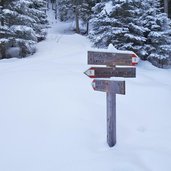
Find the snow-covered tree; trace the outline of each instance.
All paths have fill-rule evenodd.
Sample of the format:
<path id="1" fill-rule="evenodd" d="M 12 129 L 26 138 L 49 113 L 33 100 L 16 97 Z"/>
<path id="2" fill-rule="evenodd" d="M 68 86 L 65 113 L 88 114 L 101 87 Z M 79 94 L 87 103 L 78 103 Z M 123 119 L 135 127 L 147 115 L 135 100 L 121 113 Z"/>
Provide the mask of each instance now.
<path id="1" fill-rule="evenodd" d="M 112 37 L 111 32 L 112 32 L 112 28 L 109 16 L 108 15 L 105 10 L 105 2 L 101 2 L 97 4 L 96 4 L 94 8 L 93 9 L 93 14 L 94 12 L 92 19 L 90 21 L 91 25 L 91 29 L 89 35 L 89 37 L 92 41 L 96 47 L 107 47 L 111 42 Z"/>
<path id="2" fill-rule="evenodd" d="M 127 50 L 131 50 L 138 54 L 142 59 L 147 60 L 160 67 L 165 67 L 166 65 L 170 65 L 170 58 L 171 56 L 170 51 L 171 47 L 170 44 L 171 27 L 170 21 L 165 14 L 161 12 L 160 4 L 159 0 L 146 0 L 142 1 L 140 0 L 118 1 L 114 1 L 102 2 L 98 3 L 93 9 L 94 15 L 91 21 L 91 31 L 88 37 L 91 39 L 95 46 L 100 47 L 106 48 L 111 43 L 118 49 Z"/>
<path id="3" fill-rule="evenodd" d="M 77 33 L 80 33 L 80 22 L 86 25 L 86 33 L 88 33 L 89 27 L 89 21 L 91 17 L 92 11 L 92 7 L 100 0 L 59 0 L 58 4 L 59 8 L 58 7 L 59 13 L 59 19 L 62 21 L 72 20 L 75 21 L 75 29 Z"/>
<path id="4" fill-rule="evenodd" d="M 59 13 L 58 16 L 61 21 L 73 20 L 74 18 L 74 11 L 72 3 L 72 0 L 58 0 L 58 9 Z"/>
<path id="5" fill-rule="evenodd" d="M 36 42 L 45 38 L 46 33 L 45 32 L 45 26 L 47 23 L 45 12 L 44 13 L 43 8 L 46 4 L 44 0 L 24 0 L 26 1 L 20 0 L 6 0 L 4 1 L 0 1 L 4 3 L 2 3 L 1 17 L 0 36 L 0 58 L 4 58 L 13 57 L 12 54 L 8 53 L 9 49 L 13 48 L 18 47 L 19 52 L 18 53 L 20 57 L 24 57 L 35 52 L 36 48 L 35 47 Z M 3 23 L 2 21 L 3 18 Z"/>
<path id="6" fill-rule="evenodd" d="M 157 0 L 157 4 L 155 0 L 147 0 L 148 4 L 148 5 L 144 13 L 140 19 L 141 22 L 144 27 L 146 27 L 147 32 L 146 33 L 146 42 L 144 46 L 145 50 L 146 53 L 145 58 L 146 59 L 153 63 L 155 65 L 162 68 L 167 67 L 170 65 L 171 65 L 171 21 L 167 16 L 166 14 L 161 12 L 159 8 L 160 4 L 161 3 Z"/>
<path id="7" fill-rule="evenodd" d="M 94 9 L 94 16 L 92 20 L 91 19 L 92 26 L 92 30 L 90 36 L 91 40 L 92 39 L 96 46 L 101 47 L 107 47 L 111 42 L 116 48 L 121 49 L 126 49 L 133 50 L 137 53 L 141 51 L 140 50 L 142 46 L 146 39 L 145 40 L 144 34 L 143 34 L 145 30 L 144 29 L 139 23 L 138 19 L 142 13 L 140 9 L 142 4 L 141 1 L 132 1 L 130 0 L 129 3 L 125 1 L 110 1 L 106 3 L 102 2 L 96 5 Z"/>
<path id="8" fill-rule="evenodd" d="M 80 17 L 84 25 L 86 25 L 86 34 L 90 33 L 89 32 L 89 22 L 92 16 L 93 12 L 92 8 L 96 5 L 95 4 L 99 2 L 98 0 L 83 0 L 81 7 L 80 13 Z"/>

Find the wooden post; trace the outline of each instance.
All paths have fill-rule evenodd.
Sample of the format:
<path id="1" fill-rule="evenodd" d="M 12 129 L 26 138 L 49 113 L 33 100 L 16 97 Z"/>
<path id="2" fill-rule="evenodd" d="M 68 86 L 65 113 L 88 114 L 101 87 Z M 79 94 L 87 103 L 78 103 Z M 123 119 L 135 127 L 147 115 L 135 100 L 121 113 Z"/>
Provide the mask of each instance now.
<path id="1" fill-rule="evenodd" d="M 113 147 L 116 143 L 116 94 L 111 92 L 107 92 L 107 142 L 109 146 L 109 147 Z"/>

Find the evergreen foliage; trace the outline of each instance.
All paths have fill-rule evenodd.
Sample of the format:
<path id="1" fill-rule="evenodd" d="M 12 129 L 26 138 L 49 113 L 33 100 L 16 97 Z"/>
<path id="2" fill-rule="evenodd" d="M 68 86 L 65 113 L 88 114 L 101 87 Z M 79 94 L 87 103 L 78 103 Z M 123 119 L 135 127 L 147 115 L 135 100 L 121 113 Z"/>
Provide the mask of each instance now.
<path id="1" fill-rule="evenodd" d="M 142 60 L 149 60 L 154 65 L 163 68 L 171 66 L 171 21 L 163 11 L 161 8 L 161 0 L 87 0 L 52 0 L 50 1 L 58 4 L 58 18 L 62 21 L 70 20 L 75 21 L 75 29 L 77 33 L 86 33 L 96 47 L 102 48 L 106 48 L 109 44 L 113 44 L 117 49 L 134 51 Z M 19 47 L 19 53 L 21 57 L 24 57 L 35 52 L 35 44 L 39 41 L 45 39 L 46 33 L 45 29 L 47 24 L 46 13 L 45 15 L 44 9 L 46 5 L 46 0 L 0 0 L 0 58 L 6 58 L 11 57 L 9 49 Z M 80 23 L 85 27 L 82 31 L 80 28 Z"/>
<path id="2" fill-rule="evenodd" d="M 24 0 L 26 1 L 20 0 L 6 0 L 1 2 L 1 16 L 0 37 L 0 58 L 6 58 L 13 57 L 12 54 L 8 53 L 10 48 L 13 48 L 18 47 L 19 53 L 18 53 L 20 57 L 24 57 L 35 52 L 36 50 L 35 46 L 38 40 L 39 41 L 45 39 L 46 33 L 45 28 L 47 24 L 46 14 L 43 10 L 46 4 L 47 3 L 43 0 Z"/>
<path id="3" fill-rule="evenodd" d="M 171 50 L 171 24 L 170 19 L 167 18 L 166 14 L 162 13 L 160 8 L 160 4 L 159 0 L 146 0 L 142 1 L 140 0 L 118 1 L 114 1 L 102 2 L 98 3 L 93 9 L 94 13 L 91 22 L 91 31 L 89 37 L 92 41 L 96 47 L 105 48 L 112 43 L 117 49 L 134 51 L 140 58 L 144 60 L 148 60 L 158 67 L 166 67 L 171 65 Z"/>
<path id="4" fill-rule="evenodd" d="M 73 20 L 74 18 L 74 11 L 73 7 L 72 0 L 60 0 L 58 1 L 58 5 L 59 19 L 62 21 Z"/>
<path id="5" fill-rule="evenodd" d="M 148 5 L 144 11 L 144 12 L 140 20 L 142 24 L 147 30 L 146 35 L 146 39 L 147 39 L 144 46 L 145 48 L 146 55 L 144 57 L 145 61 L 146 59 L 148 60 L 154 64 L 154 65 L 162 68 L 166 68 L 166 67 L 171 65 L 171 21 L 167 16 L 165 13 L 160 12 L 160 2 L 157 0 L 157 4 L 154 0 L 148 0 Z"/>
<path id="6" fill-rule="evenodd" d="M 92 7 L 95 6 L 96 3 L 100 1 L 101 0 L 59 0 L 58 3 L 59 18 L 61 21 L 65 21 L 69 20 L 74 21 L 75 19 L 76 27 L 75 29 L 77 33 L 80 33 L 80 26 L 79 22 L 81 22 L 82 25 L 86 25 L 86 28 L 84 32 L 88 34 L 89 28 L 89 21 L 92 16 L 93 10 L 92 12 Z"/>
<path id="7" fill-rule="evenodd" d="M 86 34 L 90 33 L 89 32 L 89 22 L 92 16 L 93 12 L 92 8 L 100 1 L 96 0 L 84 0 L 82 3 L 80 13 L 80 19 L 81 19 L 83 24 L 86 25 Z"/>
<path id="8" fill-rule="evenodd" d="M 135 4 L 135 1 L 129 1 L 129 3 L 128 3 L 124 1 L 110 1 L 106 4 L 105 2 L 97 4 L 94 9 L 94 16 L 92 20 L 91 19 L 92 26 L 92 30 L 90 36 L 94 43 L 95 41 L 95 46 L 102 47 L 107 47 L 111 42 L 116 48 L 126 50 L 124 49 L 136 51 L 134 52 L 139 53 L 140 53 L 142 45 L 143 45 L 146 40 L 144 36 L 145 29 L 140 25 L 138 20 L 137 20 L 141 15 L 141 9 L 140 11 L 142 5 L 141 1 Z M 108 9 L 108 5 L 110 7 L 111 5 L 111 9 Z"/>

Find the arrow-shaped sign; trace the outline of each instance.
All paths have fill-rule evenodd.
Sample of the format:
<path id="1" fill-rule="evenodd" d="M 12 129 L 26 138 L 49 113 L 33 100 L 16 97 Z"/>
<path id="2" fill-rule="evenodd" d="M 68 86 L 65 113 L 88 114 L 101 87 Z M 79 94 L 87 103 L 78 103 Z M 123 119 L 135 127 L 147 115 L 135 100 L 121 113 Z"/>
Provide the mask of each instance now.
<path id="1" fill-rule="evenodd" d="M 125 52 L 119 51 L 115 53 L 111 52 L 104 52 L 88 51 L 88 64 L 103 65 L 113 66 L 118 65 L 125 65 L 129 66 L 136 65 L 138 63 L 139 59 L 137 55 L 135 53 L 131 52 L 127 52 L 127 51 Z"/>
<path id="2" fill-rule="evenodd" d="M 104 78 L 117 77 L 134 78 L 136 77 L 136 68 L 134 67 L 121 67 L 117 66 L 119 67 L 112 67 L 114 68 L 108 67 L 92 67 L 88 69 L 88 70 L 84 72 L 85 74 L 86 75 L 91 78 Z"/>
<path id="3" fill-rule="evenodd" d="M 92 86 L 95 91 L 110 92 L 112 93 L 125 95 L 125 81 L 121 81 L 109 80 L 93 80 L 92 85 Z"/>

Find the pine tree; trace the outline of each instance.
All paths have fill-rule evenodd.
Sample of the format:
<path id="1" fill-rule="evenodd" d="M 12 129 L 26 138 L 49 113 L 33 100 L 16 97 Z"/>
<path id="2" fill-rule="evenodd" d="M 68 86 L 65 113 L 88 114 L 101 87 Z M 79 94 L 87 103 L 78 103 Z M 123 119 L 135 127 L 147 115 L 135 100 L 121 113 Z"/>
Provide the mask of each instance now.
<path id="1" fill-rule="evenodd" d="M 72 3 L 72 0 L 59 0 L 58 3 L 59 18 L 61 22 L 62 21 L 73 20 L 74 18 L 74 11 Z"/>
<path id="2" fill-rule="evenodd" d="M 94 12 L 94 16 L 91 20 L 92 25 L 92 29 L 89 35 L 95 46 L 105 48 L 112 43 L 117 49 L 134 51 L 140 58 L 144 60 L 148 60 L 155 65 L 159 67 L 165 67 L 171 65 L 171 44 L 170 46 L 171 38 L 171 23 L 165 14 L 161 12 L 160 4 L 159 0 L 143 0 L 145 1 L 137 0 L 131 0 L 127 1 L 115 1 L 103 2 L 99 3 L 93 8 Z"/>
<path id="3" fill-rule="evenodd" d="M 86 25 L 86 33 L 88 33 L 89 29 L 89 21 L 91 17 L 92 11 L 92 7 L 100 0 L 59 0 L 58 4 L 59 8 L 59 19 L 62 21 L 72 20 L 73 22 L 75 19 L 75 30 L 78 34 L 79 33 L 83 31 L 80 31 L 80 23 Z"/>
<path id="4" fill-rule="evenodd" d="M 0 58 L 4 58 L 13 57 L 13 55 L 8 50 L 13 49 L 18 50 L 18 54 L 20 57 L 24 57 L 35 52 L 36 48 L 35 47 L 37 41 L 45 38 L 45 32 L 44 30 L 47 23 L 46 16 L 42 8 L 46 5 L 44 0 L 38 0 L 40 1 L 32 0 L 24 0 L 26 1 L 18 0 L 4 0 L 1 12 L 1 16 L 0 37 Z M 3 23 L 2 21 L 3 18 Z"/>
<path id="5" fill-rule="evenodd" d="M 136 0 L 132 1 L 130 0 L 129 3 L 125 1 L 110 1 L 106 3 L 105 2 L 97 4 L 95 8 L 94 9 L 94 16 L 92 20 L 91 21 L 93 30 L 91 31 L 90 38 L 94 41 L 96 46 L 101 47 L 106 47 L 110 44 L 112 43 L 116 48 L 126 50 L 124 49 L 131 50 L 132 50 L 137 53 L 140 53 L 141 49 L 142 46 L 146 39 L 145 38 L 143 33 L 145 31 L 143 27 L 139 24 L 138 19 L 141 14 L 141 5 L 142 5 L 141 1 L 137 2 Z"/>
<path id="6" fill-rule="evenodd" d="M 171 21 L 167 16 L 166 14 L 161 12 L 160 7 L 160 2 L 157 0 L 157 4 L 155 0 L 147 0 L 148 5 L 143 15 L 140 20 L 141 20 L 143 26 L 146 27 L 147 30 L 146 35 L 147 40 L 145 45 L 146 53 L 145 59 L 149 60 L 152 64 L 159 67 L 164 68 L 168 67 L 170 65 L 171 67 Z"/>
<path id="7" fill-rule="evenodd" d="M 108 41 L 110 41 L 110 37 L 109 35 L 111 31 L 110 23 L 108 23 L 109 18 L 104 9 L 105 7 L 105 3 L 101 2 L 97 4 L 96 4 L 94 8 L 93 9 L 93 13 L 94 13 L 91 20 L 90 19 L 91 29 L 89 35 L 89 37 L 96 47 L 106 47 L 108 46 Z M 111 42 L 109 43 L 110 44 Z"/>
<path id="8" fill-rule="evenodd" d="M 89 32 L 89 22 L 93 13 L 93 12 L 92 8 L 94 7 L 97 2 L 98 4 L 98 1 L 96 0 L 83 0 L 81 7 L 80 13 L 80 17 L 84 25 L 86 25 L 86 34 L 90 33 Z"/>

